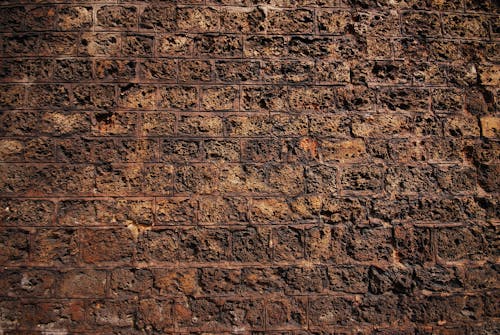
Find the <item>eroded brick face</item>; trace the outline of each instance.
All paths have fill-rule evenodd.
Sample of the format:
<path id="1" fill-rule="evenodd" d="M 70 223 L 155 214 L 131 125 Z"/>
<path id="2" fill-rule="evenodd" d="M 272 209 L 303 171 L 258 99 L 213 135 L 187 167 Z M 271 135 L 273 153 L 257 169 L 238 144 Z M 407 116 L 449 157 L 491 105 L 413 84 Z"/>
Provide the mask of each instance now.
<path id="1" fill-rule="evenodd" d="M 276 335 L 377 334 L 495 334 L 500 327 L 499 301 L 498 226 L 500 222 L 499 4 L 493 0 L 242 0 L 56 1 L 0 0 L 0 334 L 272 334 Z"/>

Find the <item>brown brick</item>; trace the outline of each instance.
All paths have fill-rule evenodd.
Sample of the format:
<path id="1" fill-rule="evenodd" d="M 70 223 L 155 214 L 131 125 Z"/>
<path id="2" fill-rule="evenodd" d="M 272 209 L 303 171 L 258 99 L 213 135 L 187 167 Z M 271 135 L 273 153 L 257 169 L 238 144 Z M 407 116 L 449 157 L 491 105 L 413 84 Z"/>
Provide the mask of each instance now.
<path id="1" fill-rule="evenodd" d="M 162 198 L 156 200 L 156 216 L 157 224 L 172 224 L 176 222 L 181 222 L 192 223 L 196 221 L 197 205 L 196 199 L 192 199 L 188 197 Z"/>
<path id="2" fill-rule="evenodd" d="M 142 261 L 151 261 L 153 260 L 158 261 L 171 262 L 177 260 L 177 251 L 179 248 L 179 240 L 177 232 L 171 229 L 159 229 L 155 230 L 149 230 L 139 235 L 137 246 L 137 260 Z"/>
<path id="3" fill-rule="evenodd" d="M 304 33 L 309 33 L 313 31 L 313 11 L 305 9 L 287 10 L 278 9 L 280 10 L 269 10 L 266 16 L 266 31 L 269 33 L 293 33 L 297 34 Z"/>
<path id="4" fill-rule="evenodd" d="M 266 37 L 262 36 L 248 36 L 244 41 L 245 48 L 244 49 L 244 56 L 249 57 L 257 57 L 259 56 L 264 57 L 281 56 L 286 53 L 285 45 L 284 43 L 285 41 L 283 37 L 275 36 Z"/>
<path id="5" fill-rule="evenodd" d="M 56 60 L 54 67 L 53 74 L 53 78 L 58 81 L 77 82 L 92 79 L 92 63 L 87 60 L 73 60 Z"/>
<path id="6" fill-rule="evenodd" d="M 177 61 L 164 59 L 159 61 L 153 59 L 149 59 L 140 62 L 138 66 L 141 79 L 146 81 L 157 82 L 175 82 L 177 79 Z"/>
<path id="7" fill-rule="evenodd" d="M 180 135 L 202 137 L 220 136 L 223 135 L 223 120 L 221 117 L 209 115 L 181 115 L 178 124 L 178 131 Z"/>
<path id="8" fill-rule="evenodd" d="M 92 133 L 97 136 L 129 135 L 133 134 L 136 130 L 136 125 L 138 116 L 136 113 L 124 112 L 97 112 L 93 115 L 92 126 Z"/>
<path id="9" fill-rule="evenodd" d="M 223 60 L 219 60 L 215 62 L 215 74 L 218 80 L 225 82 L 231 83 L 238 82 L 257 81 L 259 78 L 259 74 L 260 68 L 259 63 L 254 61 Z"/>
<path id="10" fill-rule="evenodd" d="M 116 105 L 116 101 L 115 87 L 112 85 L 78 85 L 73 88 L 73 93 L 74 101 L 76 102 L 79 109 L 86 109 L 99 108 L 104 109 L 113 107 Z"/>
<path id="11" fill-rule="evenodd" d="M 247 228 L 234 231 L 232 234 L 233 247 L 232 254 L 234 260 L 242 262 L 249 262 L 256 261 L 265 262 L 270 260 L 271 256 L 271 230 L 266 227 L 247 227 Z M 248 280 L 256 280 L 256 278 L 248 278 Z"/>
<path id="12" fill-rule="evenodd" d="M 137 26 L 137 8 L 132 6 L 106 5 L 108 6 L 103 6 L 97 9 L 96 14 L 97 21 L 98 27 L 105 29 L 127 29 L 133 28 Z"/>
<path id="13" fill-rule="evenodd" d="M 154 3 L 146 6 L 143 10 L 139 12 L 139 29 L 145 29 L 159 31 L 174 31 L 176 22 L 171 18 L 175 17 L 175 7 L 171 6 L 160 6 Z"/>
<path id="14" fill-rule="evenodd" d="M 72 270 L 64 273 L 58 288 L 58 295 L 63 297 L 82 298 L 95 297 L 104 296 L 107 282 L 106 272 L 97 270 Z"/>
<path id="15" fill-rule="evenodd" d="M 206 110 L 229 111 L 234 110 L 238 108 L 237 103 L 239 96 L 239 91 L 237 87 L 229 86 L 222 86 L 218 87 L 212 87 L 206 88 L 201 91 L 201 109 Z"/>
<path id="16" fill-rule="evenodd" d="M 147 295 L 151 293 L 153 285 L 153 275 L 151 271 L 147 269 L 127 268 L 119 268 L 112 271 L 110 278 L 110 288 L 112 296 L 115 297 L 131 295 Z"/>
<path id="17" fill-rule="evenodd" d="M 131 35 L 129 34 L 122 37 L 122 53 L 124 56 L 147 57 L 151 56 L 153 52 L 154 36 L 142 34 L 143 35 Z"/>
<path id="18" fill-rule="evenodd" d="M 0 242 L 3 251 L 0 257 L 1 264 L 18 263 L 23 263 L 28 261 L 28 257 L 30 248 L 29 239 L 29 231 L 27 230 L 16 228 L 8 228 L 4 229 L 1 229 Z"/>
<path id="19" fill-rule="evenodd" d="M 201 291 L 200 286 L 198 271 L 195 269 L 158 269 L 153 272 L 154 278 L 154 288 L 158 290 L 161 295 L 168 294 L 197 294 Z"/>
<path id="20" fill-rule="evenodd" d="M 241 38 L 239 35 L 205 35 L 196 39 L 195 42 L 196 53 L 200 55 L 210 55 L 222 57 L 241 57 L 243 48 Z"/>
<path id="21" fill-rule="evenodd" d="M 119 56 L 120 54 L 121 35 L 117 33 L 96 33 L 86 32 L 81 35 L 79 44 L 78 49 L 79 53 L 86 56 Z"/>
<path id="22" fill-rule="evenodd" d="M 119 87 L 118 100 L 118 105 L 121 107 L 133 109 L 145 109 L 143 110 L 154 109 L 156 106 L 156 88 L 153 86 L 129 84 L 127 85 Z"/>
<path id="23" fill-rule="evenodd" d="M 194 46 L 194 42 L 193 38 L 189 36 L 168 34 L 162 34 L 157 37 L 156 42 L 156 50 L 159 56 L 188 56 L 192 54 Z"/>
<path id="24" fill-rule="evenodd" d="M 79 30 L 83 30 L 87 29 L 92 26 L 93 22 L 92 13 L 92 7 L 84 6 L 64 6 L 58 9 L 58 15 L 56 24 L 56 28 L 63 31 Z"/>
<path id="25" fill-rule="evenodd" d="M 131 261 L 134 253 L 135 246 L 133 238 L 133 233 L 131 230 L 124 228 L 116 228 L 112 229 L 88 229 L 82 231 L 82 244 L 86 246 L 82 251 L 82 258 L 85 263 L 92 264 L 99 264 L 109 262 L 114 262 L 125 263 Z"/>
<path id="26" fill-rule="evenodd" d="M 95 73 L 97 78 L 108 81 L 133 80 L 136 78 L 136 62 L 131 60 L 104 59 L 97 59 L 95 62 Z"/>
<path id="27" fill-rule="evenodd" d="M 219 196 L 213 197 L 203 196 L 199 198 L 199 221 L 203 224 L 207 224 L 216 223 L 223 224 L 235 222 L 247 222 L 247 199 L 235 197 L 223 197 Z"/>
<path id="28" fill-rule="evenodd" d="M 446 36 L 454 37 L 475 38 L 483 38 L 488 37 L 489 33 L 489 27 L 488 23 L 484 17 L 472 15 L 459 15 L 449 14 L 443 16 L 443 23 L 444 31 Z"/>
<path id="29" fill-rule="evenodd" d="M 208 228 L 194 228 L 180 231 L 179 234 L 179 242 L 180 246 L 179 251 L 179 259 L 189 261 L 219 261 L 228 259 L 229 245 L 229 232 L 221 229 L 215 230 Z M 191 248 L 189 247 L 196 244 L 197 248 Z"/>
<path id="30" fill-rule="evenodd" d="M 165 87 L 161 87 L 159 90 L 160 99 L 159 103 L 159 107 L 163 108 L 185 110 L 192 110 L 197 108 L 198 104 L 198 93 L 196 87 L 188 86 L 169 86 Z"/>
<path id="31" fill-rule="evenodd" d="M 79 242 L 78 232 L 73 229 L 44 229 L 42 230 L 38 230 L 34 237 L 33 255 L 32 259 L 36 263 L 44 265 L 68 265 L 77 264 L 80 252 L 78 244 Z"/>
<path id="32" fill-rule="evenodd" d="M 176 20 L 178 31 L 201 32 L 218 32 L 219 23 L 218 12 L 212 8 L 206 7 L 183 7 L 177 9 Z"/>
<path id="33" fill-rule="evenodd" d="M 413 11 L 409 12 L 404 12 L 402 15 L 403 32 L 407 35 L 414 36 L 423 36 L 436 37 L 441 35 L 440 19 L 438 14 L 434 13 L 424 12 L 416 12 Z"/>

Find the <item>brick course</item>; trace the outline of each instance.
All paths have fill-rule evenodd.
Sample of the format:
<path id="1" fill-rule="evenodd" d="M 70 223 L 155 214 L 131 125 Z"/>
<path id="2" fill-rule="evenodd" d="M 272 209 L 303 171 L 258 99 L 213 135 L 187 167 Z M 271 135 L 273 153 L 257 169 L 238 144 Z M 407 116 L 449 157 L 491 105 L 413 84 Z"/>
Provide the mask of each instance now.
<path id="1" fill-rule="evenodd" d="M 498 255 L 500 145 L 499 80 L 499 6 L 495 0 L 251 0 L 55 1 L 1 0 L 0 13 L 0 334 L 284 334 L 288 335 L 353 334 L 492 334 L 500 328 Z"/>

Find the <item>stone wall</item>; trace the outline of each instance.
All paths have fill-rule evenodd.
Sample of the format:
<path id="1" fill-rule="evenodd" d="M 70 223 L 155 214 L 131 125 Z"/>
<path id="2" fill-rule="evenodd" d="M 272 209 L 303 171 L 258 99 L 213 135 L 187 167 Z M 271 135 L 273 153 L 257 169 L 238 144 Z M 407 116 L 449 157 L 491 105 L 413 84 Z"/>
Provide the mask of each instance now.
<path id="1" fill-rule="evenodd" d="M 499 291 L 498 240 L 500 175 L 499 53 L 499 5 L 495 0 L 248 0 L 82 1 L 0 0 L 0 334 L 436 334 L 493 334 L 499 327 Z"/>

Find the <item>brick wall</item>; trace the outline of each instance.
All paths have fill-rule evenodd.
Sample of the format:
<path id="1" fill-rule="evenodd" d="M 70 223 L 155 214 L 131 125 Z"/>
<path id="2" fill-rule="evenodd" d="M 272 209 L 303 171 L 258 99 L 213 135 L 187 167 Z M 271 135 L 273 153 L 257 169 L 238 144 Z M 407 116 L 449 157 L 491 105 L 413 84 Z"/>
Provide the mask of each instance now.
<path id="1" fill-rule="evenodd" d="M 0 334 L 290 334 L 493 334 L 499 326 L 499 282 L 498 249 L 500 149 L 499 78 L 499 8 L 496 0 L 301 0 L 55 1 L 1 0 L 0 5 L 0 177 Z"/>

